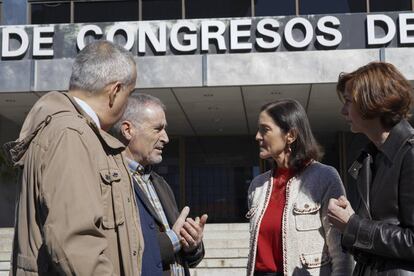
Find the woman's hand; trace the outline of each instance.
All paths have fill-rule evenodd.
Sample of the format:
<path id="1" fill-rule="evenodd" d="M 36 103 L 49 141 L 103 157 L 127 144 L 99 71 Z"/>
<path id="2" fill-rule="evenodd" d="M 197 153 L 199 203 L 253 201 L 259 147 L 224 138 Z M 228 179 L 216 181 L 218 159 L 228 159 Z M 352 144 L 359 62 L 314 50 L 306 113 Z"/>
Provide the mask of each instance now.
<path id="1" fill-rule="evenodd" d="M 332 198 L 329 200 L 328 209 L 328 216 L 330 223 L 342 233 L 343 233 L 344 230 L 351 216 L 355 213 L 351 206 L 350 202 L 347 200 L 345 196 L 342 196 L 337 199 Z"/>

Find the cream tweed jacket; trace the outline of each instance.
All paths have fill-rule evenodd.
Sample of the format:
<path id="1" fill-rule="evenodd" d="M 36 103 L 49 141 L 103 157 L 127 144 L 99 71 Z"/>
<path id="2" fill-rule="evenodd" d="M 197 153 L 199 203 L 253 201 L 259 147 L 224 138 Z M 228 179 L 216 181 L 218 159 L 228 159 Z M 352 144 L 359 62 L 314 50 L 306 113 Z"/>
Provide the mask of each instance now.
<path id="1" fill-rule="evenodd" d="M 314 161 L 299 174 L 293 177 L 288 181 L 286 191 L 286 204 L 283 212 L 282 227 L 283 265 L 284 275 L 318 275 L 322 276 L 329 275 L 351 275 L 352 267 L 352 261 L 350 255 L 345 253 L 341 246 L 341 235 L 337 230 L 330 226 L 327 216 L 327 206 L 330 198 L 337 198 L 345 193 L 341 180 L 336 170 L 332 167 Z M 250 219 L 250 245 L 247 268 L 247 276 L 253 276 L 256 257 L 259 228 L 270 198 L 273 184 L 272 170 L 255 177 L 248 190 L 248 206 L 249 210 L 246 217 Z"/>

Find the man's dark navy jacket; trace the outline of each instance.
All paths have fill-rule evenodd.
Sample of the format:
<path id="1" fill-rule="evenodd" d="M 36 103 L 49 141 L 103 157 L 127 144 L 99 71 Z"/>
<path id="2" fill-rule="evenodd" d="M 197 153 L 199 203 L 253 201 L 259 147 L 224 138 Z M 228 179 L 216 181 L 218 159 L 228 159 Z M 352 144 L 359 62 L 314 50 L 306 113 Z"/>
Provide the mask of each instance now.
<path id="1" fill-rule="evenodd" d="M 143 199 L 145 196 L 139 188 L 135 180 L 133 180 L 136 199 L 140 216 L 141 228 L 144 240 L 144 250 L 142 260 L 142 276 L 163 276 L 163 267 L 161 259 L 160 248 L 158 239 L 157 234 L 158 233 L 157 226 L 152 216 L 149 212 L 146 206 L 143 201 Z"/>

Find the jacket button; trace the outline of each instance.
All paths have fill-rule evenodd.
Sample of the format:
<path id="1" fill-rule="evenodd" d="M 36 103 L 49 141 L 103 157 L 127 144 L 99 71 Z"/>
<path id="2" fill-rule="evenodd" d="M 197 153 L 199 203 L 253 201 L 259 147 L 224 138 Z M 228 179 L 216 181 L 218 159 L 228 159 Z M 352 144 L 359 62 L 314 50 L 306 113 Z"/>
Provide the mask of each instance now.
<path id="1" fill-rule="evenodd" d="M 108 182 L 110 179 L 110 175 L 108 174 L 107 175 L 106 173 L 105 178 Z"/>
<path id="2" fill-rule="evenodd" d="M 117 176 L 118 178 L 118 173 L 117 172 L 113 172 L 112 176 L 116 178 Z"/>
<path id="3" fill-rule="evenodd" d="M 305 203 L 304 208 L 309 208 L 309 206 L 310 205 L 306 204 Z"/>
<path id="4" fill-rule="evenodd" d="M 137 251 L 134 250 L 133 252 L 133 256 L 136 256 L 137 255 Z"/>
<path id="5" fill-rule="evenodd" d="M 150 223 L 150 225 L 149 225 L 151 229 L 154 229 L 155 227 L 154 223 Z"/>
<path id="6" fill-rule="evenodd" d="M 127 199 L 128 204 L 129 202 L 130 204 L 130 200 L 131 201 L 129 197 Z"/>

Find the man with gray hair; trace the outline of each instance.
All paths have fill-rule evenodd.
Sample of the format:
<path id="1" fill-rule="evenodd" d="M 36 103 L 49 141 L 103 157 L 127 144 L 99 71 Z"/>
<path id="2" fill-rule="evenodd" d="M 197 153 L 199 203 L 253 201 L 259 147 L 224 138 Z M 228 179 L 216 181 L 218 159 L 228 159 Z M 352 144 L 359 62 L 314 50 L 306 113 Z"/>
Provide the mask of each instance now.
<path id="1" fill-rule="evenodd" d="M 121 47 L 106 41 L 98 41 L 88 45 L 75 57 L 68 93 L 52 92 L 46 94 L 37 101 L 27 116 L 18 139 L 5 145 L 14 164 L 22 169 L 19 190 L 13 247 L 11 275 L 140 275 L 143 244 L 139 215 L 136 210 L 132 185 L 122 154 L 124 145 L 106 132 L 122 115 L 128 98 L 135 86 L 136 78 L 136 64 L 131 54 Z"/>
<path id="2" fill-rule="evenodd" d="M 165 114 L 165 107 L 159 99 L 146 94 L 139 94 L 129 99 L 125 112 L 122 118 L 115 126 L 116 133 L 127 146 L 125 152 L 133 182 L 139 211 L 141 219 L 141 227 L 145 242 L 145 247 L 142 264 L 142 274 L 154 276 L 161 275 L 189 275 L 189 267 L 194 267 L 204 258 L 204 249 L 202 241 L 203 231 L 207 218 L 206 214 L 197 219 L 187 218 L 190 208 L 184 207 L 180 215 L 172 190 L 165 180 L 151 169 L 151 165 L 157 164 L 162 161 L 162 151 L 169 140 L 166 130 L 167 124 Z"/>

